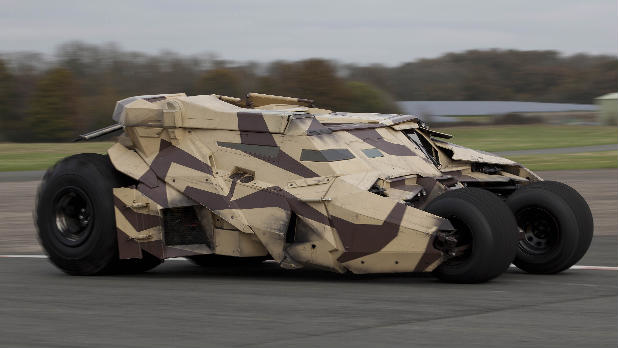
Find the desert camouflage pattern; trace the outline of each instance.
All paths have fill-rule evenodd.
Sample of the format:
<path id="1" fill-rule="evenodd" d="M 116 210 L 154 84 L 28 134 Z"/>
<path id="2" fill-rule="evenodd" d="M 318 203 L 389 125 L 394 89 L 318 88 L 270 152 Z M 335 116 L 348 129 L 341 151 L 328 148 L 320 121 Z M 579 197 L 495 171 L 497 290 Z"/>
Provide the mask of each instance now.
<path id="1" fill-rule="evenodd" d="M 453 229 L 450 221 L 423 211 L 425 205 L 443 192 L 472 185 L 504 188 L 541 179 L 519 164 L 494 155 L 465 148 L 440 140 L 450 136 L 428 129 L 416 116 L 335 112 L 316 107 L 311 100 L 250 93 L 246 99 L 214 95 L 187 96 L 182 94 L 131 97 L 118 102 L 112 118 L 124 127 L 124 132 L 108 152 L 113 165 L 121 172 L 135 179 L 135 185 L 113 189 L 120 258 L 141 258 L 145 251 L 162 259 L 181 256 L 216 254 L 240 257 L 270 256 L 284 268 L 315 267 L 340 272 L 369 273 L 431 271 L 449 257 L 447 250 L 438 247 L 445 233 Z"/>

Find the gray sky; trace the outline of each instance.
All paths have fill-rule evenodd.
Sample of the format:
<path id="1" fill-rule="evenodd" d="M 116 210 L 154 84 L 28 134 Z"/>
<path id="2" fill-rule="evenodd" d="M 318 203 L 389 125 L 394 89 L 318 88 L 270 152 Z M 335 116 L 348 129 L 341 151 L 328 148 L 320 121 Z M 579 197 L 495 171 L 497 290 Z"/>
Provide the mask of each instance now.
<path id="1" fill-rule="evenodd" d="M 274 1 L 270 0 L 250 1 L 227 0 L 223 1 L 130 1 L 0 0 L 0 52 L 25 50 L 51 53 L 58 44 L 72 40 L 96 43 L 116 42 L 124 49 L 153 53 L 166 50 L 187 54 L 212 52 L 225 59 L 240 61 L 250 60 L 267 61 L 278 59 L 291 60 L 314 57 L 331 58 L 346 62 L 396 64 L 426 57 L 434 57 L 444 53 L 477 48 L 554 49 L 569 54 L 578 52 L 616 54 L 618 50 L 618 12 L 616 0 L 494 0 L 442 1 L 438 0 L 394 1 Z"/>

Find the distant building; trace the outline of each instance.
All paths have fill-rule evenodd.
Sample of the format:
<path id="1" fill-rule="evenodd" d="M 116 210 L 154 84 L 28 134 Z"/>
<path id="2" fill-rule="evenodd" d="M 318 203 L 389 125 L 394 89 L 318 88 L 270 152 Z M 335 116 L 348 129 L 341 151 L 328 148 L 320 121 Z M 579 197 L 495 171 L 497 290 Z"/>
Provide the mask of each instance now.
<path id="1" fill-rule="evenodd" d="M 618 93 L 610 93 L 605 95 L 595 98 L 595 104 L 599 107 L 598 116 L 599 114 L 599 119 L 602 124 L 613 125 L 618 124 Z"/>

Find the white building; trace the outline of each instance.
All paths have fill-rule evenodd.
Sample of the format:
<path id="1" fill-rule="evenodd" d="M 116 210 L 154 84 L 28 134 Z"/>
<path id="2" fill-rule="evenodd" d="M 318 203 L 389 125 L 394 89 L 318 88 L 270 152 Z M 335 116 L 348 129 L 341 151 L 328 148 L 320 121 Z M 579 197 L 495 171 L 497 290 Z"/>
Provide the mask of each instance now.
<path id="1" fill-rule="evenodd" d="M 595 98 L 595 104 L 597 104 L 599 108 L 599 119 L 602 124 L 607 124 L 614 125 L 618 124 L 618 93 L 610 93 L 605 95 Z"/>

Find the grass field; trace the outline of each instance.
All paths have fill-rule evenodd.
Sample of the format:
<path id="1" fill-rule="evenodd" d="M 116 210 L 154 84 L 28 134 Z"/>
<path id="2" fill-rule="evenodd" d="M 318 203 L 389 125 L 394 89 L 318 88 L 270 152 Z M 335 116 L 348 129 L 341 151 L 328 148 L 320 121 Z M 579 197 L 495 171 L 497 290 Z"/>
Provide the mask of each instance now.
<path id="1" fill-rule="evenodd" d="M 534 171 L 547 170 L 566 170 L 587 169 L 610 168 L 618 168 L 618 151 L 603 151 L 601 152 L 575 153 L 569 154 L 555 154 L 512 156 L 508 156 L 508 158 L 521 164 Z"/>
<path id="2" fill-rule="evenodd" d="M 78 143 L 0 143 L 0 171 L 17 171 L 40 170 L 47 168 L 62 158 L 74 154 L 87 152 L 104 153 L 113 143 L 105 142 L 80 142 Z"/>
<path id="3" fill-rule="evenodd" d="M 618 128 L 610 126 L 567 126 L 536 124 L 532 125 L 510 125 L 457 127 L 437 129 L 453 135 L 452 143 L 476 149 L 493 152 L 516 150 L 521 150 L 601 145 L 618 143 Z"/>
<path id="4" fill-rule="evenodd" d="M 618 143 L 617 127 L 599 126 L 562 126 L 540 125 L 503 125 L 501 126 L 486 126 L 445 128 L 440 130 L 454 135 L 453 142 L 467 147 L 494 152 L 504 151 L 583 146 L 613 144 Z M 0 143 L 0 171 L 15 171 L 42 170 L 47 168 L 60 159 L 72 154 L 87 152 L 103 153 L 111 146 L 111 142 L 80 142 L 78 143 L 29 143 L 25 144 L 9 143 Z M 603 152 L 568 154 L 511 156 L 508 157 L 534 170 L 587 169 L 596 168 L 613 168 L 618 166 L 616 150 Z"/>

